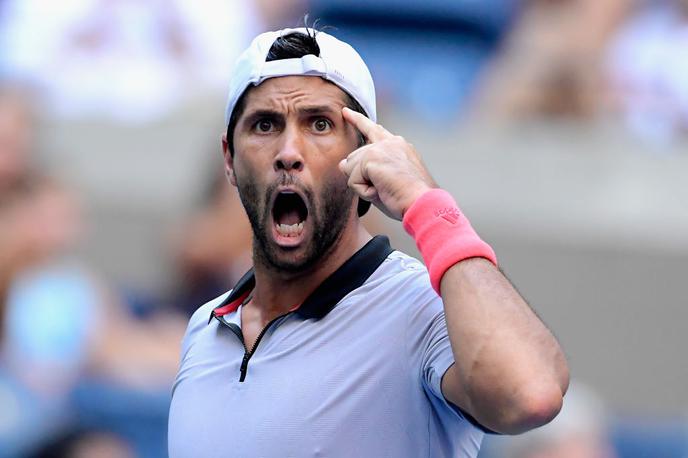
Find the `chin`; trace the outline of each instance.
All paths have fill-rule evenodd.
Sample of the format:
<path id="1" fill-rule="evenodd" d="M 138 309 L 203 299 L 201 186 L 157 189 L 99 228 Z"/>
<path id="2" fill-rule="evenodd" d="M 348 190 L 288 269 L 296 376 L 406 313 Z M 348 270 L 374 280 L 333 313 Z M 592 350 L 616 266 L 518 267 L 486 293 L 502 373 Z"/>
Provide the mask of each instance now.
<path id="1" fill-rule="evenodd" d="M 297 273 L 307 271 L 313 268 L 326 258 L 338 244 L 345 229 L 353 202 L 352 192 L 347 188 L 340 190 L 336 183 L 327 184 L 316 195 L 306 187 L 284 180 L 279 184 L 269 187 L 266 193 L 267 198 L 262 205 L 255 205 L 260 201 L 258 192 L 251 187 L 239 192 L 254 230 L 254 260 L 272 271 L 288 273 Z"/>
<path id="2" fill-rule="evenodd" d="M 264 259 L 269 267 L 275 270 L 292 273 L 296 273 L 306 271 L 319 261 L 321 256 L 306 247 L 291 248 L 287 249 L 280 247 L 275 248 L 267 251 L 264 255 Z"/>

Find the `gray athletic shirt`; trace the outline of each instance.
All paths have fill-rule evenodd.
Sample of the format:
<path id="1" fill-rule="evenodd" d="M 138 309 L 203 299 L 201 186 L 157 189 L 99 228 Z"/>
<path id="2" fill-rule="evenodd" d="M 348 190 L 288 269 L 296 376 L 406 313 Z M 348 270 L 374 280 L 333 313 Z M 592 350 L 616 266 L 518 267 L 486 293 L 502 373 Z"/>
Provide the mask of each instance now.
<path id="1" fill-rule="evenodd" d="M 476 457 L 484 434 L 475 421 L 445 400 L 440 389 L 442 375 L 454 363 L 440 297 L 432 290 L 426 268 L 415 259 L 390 248 L 386 237 L 375 237 L 335 272 L 296 310 L 270 323 L 249 359 L 241 337 L 240 302 L 255 285 L 252 271 L 243 277 L 232 291 L 200 307 L 191 319 L 182 344 L 180 368 L 173 389 L 169 421 L 169 453 L 171 458 L 192 457 L 282 458 L 291 457 L 385 457 L 395 458 L 444 457 Z"/>

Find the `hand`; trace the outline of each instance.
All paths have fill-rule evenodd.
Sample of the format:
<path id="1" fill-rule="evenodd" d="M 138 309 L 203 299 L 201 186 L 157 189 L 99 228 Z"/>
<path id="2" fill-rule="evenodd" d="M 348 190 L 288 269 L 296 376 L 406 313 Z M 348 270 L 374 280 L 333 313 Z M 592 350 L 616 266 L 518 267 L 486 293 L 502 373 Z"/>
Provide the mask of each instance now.
<path id="1" fill-rule="evenodd" d="M 355 150 L 339 163 L 339 168 L 348 178 L 348 185 L 363 199 L 371 202 L 387 215 L 400 221 L 406 211 L 418 197 L 428 190 L 437 186 L 422 162 L 414 147 L 403 138 L 392 134 L 380 125 L 376 124 L 367 117 L 347 108 L 343 108 L 343 118 L 358 129 L 368 140 L 368 144 Z"/>

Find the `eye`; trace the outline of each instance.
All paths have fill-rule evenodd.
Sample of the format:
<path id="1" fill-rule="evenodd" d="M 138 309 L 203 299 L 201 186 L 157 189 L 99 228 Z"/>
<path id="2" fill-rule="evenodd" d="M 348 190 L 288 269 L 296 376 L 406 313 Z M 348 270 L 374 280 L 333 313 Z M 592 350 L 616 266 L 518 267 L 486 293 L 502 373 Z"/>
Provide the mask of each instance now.
<path id="1" fill-rule="evenodd" d="M 260 119 L 262 120 L 258 120 L 254 126 L 255 130 L 259 132 L 263 132 L 264 133 L 272 131 L 274 128 L 274 124 L 272 120 L 268 119 Z"/>
<path id="2" fill-rule="evenodd" d="M 324 132 L 328 131 L 331 127 L 331 123 L 328 119 L 324 118 L 318 118 L 313 121 L 312 125 L 313 129 L 317 132 Z"/>

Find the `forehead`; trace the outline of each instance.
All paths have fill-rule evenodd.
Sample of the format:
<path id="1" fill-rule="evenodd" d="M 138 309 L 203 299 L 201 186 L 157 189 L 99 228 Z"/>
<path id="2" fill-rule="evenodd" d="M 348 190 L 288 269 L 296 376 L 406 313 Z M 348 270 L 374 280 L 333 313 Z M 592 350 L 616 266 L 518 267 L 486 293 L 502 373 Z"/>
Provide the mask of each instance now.
<path id="1" fill-rule="evenodd" d="M 346 105 L 346 95 L 344 91 L 334 84 L 316 76 L 287 76 L 267 79 L 258 86 L 251 88 L 246 97 L 246 109 L 277 108 L 286 105 L 314 104 L 321 105 L 332 105 L 340 108 Z"/>

